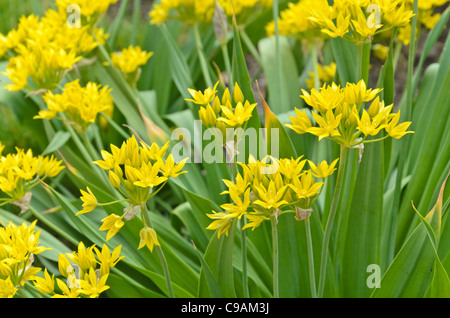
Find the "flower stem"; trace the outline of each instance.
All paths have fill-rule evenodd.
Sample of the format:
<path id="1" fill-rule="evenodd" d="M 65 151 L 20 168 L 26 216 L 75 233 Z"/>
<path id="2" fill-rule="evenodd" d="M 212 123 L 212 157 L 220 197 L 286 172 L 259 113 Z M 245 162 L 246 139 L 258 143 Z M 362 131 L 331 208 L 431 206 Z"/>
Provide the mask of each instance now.
<path id="1" fill-rule="evenodd" d="M 310 217 L 305 218 L 305 226 L 307 242 L 308 256 L 309 269 L 310 281 L 310 286 L 311 290 L 312 298 L 317 298 L 316 285 L 315 281 L 314 260 L 312 241 L 310 223 Z"/>
<path id="2" fill-rule="evenodd" d="M 196 43 L 197 52 L 205 82 L 209 87 L 213 87 L 213 86 L 209 70 L 208 69 L 208 62 L 206 59 L 205 54 L 203 50 L 203 45 L 201 39 L 200 31 L 199 28 L 198 23 L 196 23 L 193 28 L 194 35 Z"/>
<path id="3" fill-rule="evenodd" d="M 273 258 L 273 297 L 275 298 L 279 298 L 279 291 L 278 270 L 278 242 L 277 225 L 277 221 L 276 216 L 271 216 L 270 219 L 271 219 L 272 231 L 272 236 Z"/>
<path id="4" fill-rule="evenodd" d="M 325 284 L 327 259 L 329 242 L 332 229 L 339 201 L 341 189 L 342 188 L 344 171 L 346 161 L 348 152 L 348 147 L 341 145 L 340 150 L 340 154 L 339 165 L 335 188 L 331 206 L 330 211 L 327 222 L 323 239 L 321 258 L 320 272 L 318 294 L 319 298 L 323 297 L 324 288 Z"/>
<path id="5" fill-rule="evenodd" d="M 221 46 L 223 56 L 225 67 L 227 73 L 228 79 L 228 86 L 232 87 L 233 85 L 232 72 L 231 68 L 230 59 L 226 43 Z"/>
<path id="6" fill-rule="evenodd" d="M 164 254 L 161 248 L 161 246 L 157 245 L 155 245 L 155 249 L 160 259 L 164 274 L 166 282 L 166 284 L 168 292 L 170 298 L 175 298 L 173 291 L 172 286 L 170 275 L 168 268 L 167 262 Z M 149 215 L 149 212 L 146 205 L 145 204 L 143 205 L 144 209 L 144 214 L 143 212 L 144 222 L 147 227 L 154 229 L 151 222 Z"/>
<path id="7" fill-rule="evenodd" d="M 247 47 L 249 51 L 255 59 L 258 64 L 262 67 L 262 61 L 260 56 L 256 48 L 247 34 L 244 28 L 241 28 L 240 30 L 240 34 L 242 39 Z"/>
<path id="8" fill-rule="evenodd" d="M 362 72 L 363 54 L 363 46 L 361 45 L 357 45 L 356 48 L 357 55 L 356 58 L 357 58 L 356 63 L 356 82 L 360 81 L 362 78 Z"/>
<path id="9" fill-rule="evenodd" d="M 314 88 L 317 90 L 319 90 L 320 86 L 320 81 L 318 69 L 318 58 L 317 45 L 316 43 L 312 43 L 311 48 L 311 53 L 313 66 L 314 80 Z"/>

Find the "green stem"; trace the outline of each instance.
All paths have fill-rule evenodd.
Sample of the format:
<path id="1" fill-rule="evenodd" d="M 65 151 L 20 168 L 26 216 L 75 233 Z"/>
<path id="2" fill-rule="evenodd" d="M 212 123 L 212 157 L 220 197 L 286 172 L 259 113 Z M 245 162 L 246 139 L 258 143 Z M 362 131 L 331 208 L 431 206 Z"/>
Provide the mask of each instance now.
<path id="1" fill-rule="evenodd" d="M 221 46 L 222 52 L 226 70 L 228 77 L 228 83 L 231 88 L 233 85 L 232 71 L 231 68 L 230 59 L 228 51 L 227 46 L 228 45 L 224 44 L 222 45 Z"/>
<path id="2" fill-rule="evenodd" d="M 314 78 L 314 88 L 317 90 L 319 90 L 320 86 L 320 81 L 318 69 L 318 59 L 317 44 L 315 43 L 313 43 L 311 47 L 311 53 L 313 66 Z"/>
<path id="3" fill-rule="evenodd" d="M 273 297 L 275 298 L 279 298 L 279 293 L 278 266 L 279 262 L 278 257 L 278 242 L 277 225 L 277 221 L 276 216 L 271 216 L 270 219 L 271 219 L 272 231 L 272 236 L 273 258 Z"/>
<path id="4" fill-rule="evenodd" d="M 263 64 L 260 56 L 256 48 L 251 40 L 245 31 L 244 27 L 240 29 L 240 34 L 242 39 L 247 47 L 249 51 L 255 59 L 259 65 L 260 66 L 262 67 Z"/>
<path id="5" fill-rule="evenodd" d="M 356 82 L 359 82 L 362 78 L 362 73 L 363 55 L 363 46 L 361 45 L 357 45 L 356 48 L 356 55 L 357 53 L 356 60 Z"/>
<path id="6" fill-rule="evenodd" d="M 166 284 L 168 292 L 170 298 L 175 298 L 173 291 L 172 286 L 170 275 L 168 268 L 167 262 L 164 254 L 161 248 L 161 246 L 157 245 L 155 245 L 155 249 L 160 259 L 164 274 L 166 282 Z M 149 215 L 149 212 L 146 205 L 144 203 L 144 214 L 143 212 L 144 221 L 145 225 L 153 229 L 154 229 L 151 222 Z"/>
<path id="7" fill-rule="evenodd" d="M 318 296 L 319 298 L 323 297 L 324 287 L 325 287 L 326 269 L 329 242 L 334 221 L 339 201 L 340 195 L 341 190 L 343 182 L 344 170 L 348 152 L 348 147 L 341 145 L 340 150 L 340 154 L 339 165 L 335 188 L 331 206 L 330 211 L 327 222 L 323 239 L 321 258 L 320 272 L 319 283 Z"/>
<path id="8" fill-rule="evenodd" d="M 196 23 L 193 28 L 197 51 L 202 71 L 206 85 L 207 85 L 212 88 L 214 86 L 213 85 L 208 67 L 208 62 L 206 59 L 204 51 L 199 28 L 198 23 Z"/>
<path id="9" fill-rule="evenodd" d="M 307 242 L 308 256 L 309 271 L 310 279 L 310 286 L 311 290 L 312 298 L 317 298 L 316 287 L 315 279 L 314 260 L 312 241 L 311 232 L 310 221 L 310 217 L 305 218 L 305 226 Z"/>

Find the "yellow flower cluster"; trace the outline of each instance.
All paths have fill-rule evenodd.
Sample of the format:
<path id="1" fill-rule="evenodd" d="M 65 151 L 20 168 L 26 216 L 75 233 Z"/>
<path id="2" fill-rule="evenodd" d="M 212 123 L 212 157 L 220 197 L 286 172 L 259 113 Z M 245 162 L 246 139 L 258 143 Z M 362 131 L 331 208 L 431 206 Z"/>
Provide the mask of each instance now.
<path id="1" fill-rule="evenodd" d="M 450 0 L 418 0 L 418 6 L 417 25 L 419 28 L 422 24 L 426 29 L 432 29 L 441 17 L 441 13 L 435 13 L 435 8 L 447 4 Z M 411 25 L 407 24 L 399 29 L 398 35 L 398 39 L 402 41 L 404 45 L 408 45 L 410 41 L 411 33 Z M 412 0 L 405 0 L 405 7 L 412 11 L 414 1 Z M 385 18 L 390 20 L 394 17 Z"/>
<path id="2" fill-rule="evenodd" d="M 289 4 L 287 9 L 281 12 L 278 22 L 279 26 L 279 34 L 284 35 L 295 36 L 308 39 L 320 37 L 318 30 L 333 38 L 340 37 L 357 44 L 361 44 L 371 40 L 377 34 L 395 27 L 403 27 L 409 24 L 413 14 L 409 6 L 405 6 L 405 0 L 396 0 L 392 1 L 384 0 L 337 0 L 333 1 L 333 5 L 329 5 L 327 0 L 302 0 L 295 4 Z M 274 23 L 272 22 L 267 25 L 266 30 L 270 36 L 274 33 Z"/>
<path id="3" fill-rule="evenodd" d="M 40 293 L 50 295 L 54 298 L 83 298 L 81 297 L 97 298 L 103 292 L 110 288 L 106 284 L 111 268 L 115 266 L 124 257 L 120 256 L 121 246 L 116 247 L 111 253 L 109 248 L 104 244 L 100 251 L 95 245 L 86 248 L 83 242 L 79 242 L 77 251 L 65 254 L 59 254 L 58 263 L 58 267 L 61 275 L 66 278 L 66 283 L 62 279 L 56 278 L 55 286 L 55 275 L 50 275 L 45 268 L 44 277 L 35 276 L 33 283 Z M 60 293 L 55 289 L 56 285 L 60 291 Z"/>
<path id="4" fill-rule="evenodd" d="M 56 177 L 64 168 L 63 163 L 52 156 L 42 156 L 34 157 L 31 148 L 25 152 L 23 149 L 16 148 L 16 153 L 0 157 L 0 190 L 8 197 L 4 198 L 0 198 L 0 205 L 11 203 L 20 204 L 21 200 L 25 198 L 27 193 L 42 180 L 48 177 Z M 0 155 L 4 147 L 0 142 Z"/>
<path id="5" fill-rule="evenodd" d="M 111 144 L 111 153 L 103 150 L 102 153 L 103 160 L 93 162 L 103 169 L 108 171 L 109 175 L 109 179 L 113 187 L 117 188 L 129 204 L 122 215 L 111 214 L 102 220 L 103 224 L 99 230 L 108 231 L 106 240 L 108 240 L 116 234 L 124 224 L 124 219 L 129 220 L 135 217 L 139 212 L 143 212 L 144 207 L 149 200 L 161 190 L 170 178 L 175 178 L 188 171 L 182 171 L 188 157 L 177 163 L 171 153 L 164 160 L 169 144 L 168 142 L 160 148 L 155 142 L 150 147 L 142 142 L 140 146 L 133 135 L 131 138 L 124 142 L 120 148 Z M 90 212 L 98 206 L 107 205 L 98 203 L 94 193 L 88 188 L 88 192 L 81 190 L 83 205 L 83 209 L 76 214 L 81 214 Z M 153 243 L 159 245 L 155 233 L 145 228 L 141 232 L 141 237 L 146 243 L 154 237 Z"/>
<path id="6" fill-rule="evenodd" d="M 328 17 L 330 14 L 330 9 L 326 0 L 301 0 L 296 3 L 288 2 L 288 8 L 280 12 L 280 18 L 278 18 L 278 29 L 280 35 L 293 36 L 303 39 L 312 39 L 326 36 L 320 32 L 320 27 L 314 20 L 310 19 L 313 15 L 316 15 Z M 266 32 L 268 36 L 275 35 L 275 25 L 273 20 L 266 25 Z"/>
<path id="7" fill-rule="evenodd" d="M 91 24 L 96 22 L 98 15 L 104 14 L 108 9 L 111 5 L 118 2 L 118 0 L 98 0 L 94 1 L 88 0 L 56 0 L 56 5 L 59 11 L 67 11 L 70 6 L 78 6 L 80 9 L 80 14 L 84 17 L 88 18 Z"/>
<path id="8" fill-rule="evenodd" d="M 320 85 L 324 85 L 326 83 L 331 83 L 333 80 L 335 76 L 336 72 L 336 64 L 337 63 L 333 62 L 326 66 L 323 66 L 319 63 L 317 64 L 319 81 L 320 81 Z M 310 89 L 314 88 L 315 84 L 314 72 L 310 71 L 309 74 L 310 77 L 306 80 L 307 87 Z"/>
<path id="9" fill-rule="evenodd" d="M 36 220 L 28 226 L 25 222 L 18 227 L 11 222 L 5 227 L 0 227 L 0 298 L 12 298 L 16 293 L 20 287 L 24 285 L 26 281 L 34 281 L 36 274 L 42 269 L 38 267 L 32 267 L 34 260 L 34 255 L 38 255 L 44 251 L 50 249 L 39 245 L 40 231 L 35 231 Z"/>
<path id="10" fill-rule="evenodd" d="M 151 24 L 160 24 L 170 19 L 174 19 L 179 20 L 191 25 L 198 23 L 210 23 L 213 17 L 215 8 L 216 0 L 162 0 L 160 4 L 155 4 L 150 12 Z M 227 16 L 233 16 L 234 13 L 240 22 L 244 21 L 256 11 L 254 10 L 269 8 L 272 4 L 272 0 L 218 0 L 218 4 L 222 7 Z"/>
<path id="11" fill-rule="evenodd" d="M 147 52 L 142 50 L 139 46 L 134 47 L 130 46 L 124 49 L 119 53 L 112 53 L 111 56 L 112 65 L 121 70 L 121 71 L 125 76 L 128 83 L 132 86 L 134 86 L 140 76 L 139 71 L 141 66 L 145 65 L 149 59 L 153 54 L 153 52 Z"/>
<path id="12" fill-rule="evenodd" d="M 393 105 L 387 106 L 376 96 L 380 91 L 380 89 L 367 89 L 364 81 L 362 80 L 356 84 L 349 83 L 343 88 L 333 83 L 330 85 L 325 85 L 318 91 L 314 89 L 309 93 L 304 90 L 301 96 L 309 106 L 313 109 L 312 114 L 319 127 L 314 127 L 311 122 L 305 111 L 295 110 L 297 117 L 290 117 L 291 123 L 285 125 L 299 134 L 310 133 L 319 137 L 319 140 L 326 138 L 348 147 L 354 147 L 366 142 L 367 136 L 376 136 L 383 128 L 387 134 L 385 138 L 389 136 L 398 139 L 408 133 L 413 133 L 407 130 L 412 122 L 405 122 L 397 125 L 400 117 L 400 111 L 396 114 L 391 113 Z M 364 103 L 372 101 L 368 110 L 363 107 Z M 359 137 L 362 133 L 365 137 Z"/>
<path id="13" fill-rule="evenodd" d="M 61 94 L 55 94 L 51 92 L 46 93 L 43 97 L 47 105 L 47 110 L 43 110 L 39 112 L 35 119 L 45 119 L 49 120 L 53 118 L 57 118 L 64 121 L 69 124 L 73 125 L 79 132 L 85 132 L 91 123 L 94 123 L 99 113 L 104 113 L 111 115 L 114 105 L 113 100 L 110 94 L 110 89 L 106 86 L 102 87 L 98 84 L 91 82 L 87 83 L 86 87 L 81 87 L 78 79 L 66 84 Z M 58 116 L 59 113 L 63 113 L 65 116 Z"/>
<path id="14" fill-rule="evenodd" d="M 221 131 L 222 136 L 226 136 L 226 128 L 244 128 L 249 119 L 252 117 L 252 113 L 257 104 L 246 100 L 238 84 L 235 83 L 233 91 L 233 96 L 231 96 L 230 90 L 226 88 L 220 99 L 217 93 L 218 81 L 213 88 L 208 88 L 202 92 L 191 89 L 188 90 L 193 99 L 185 99 L 200 106 L 199 113 L 199 117 L 203 125 L 209 128 L 217 128 Z"/>
<path id="15" fill-rule="evenodd" d="M 238 173 L 234 182 L 227 180 L 223 180 L 228 189 L 221 193 L 230 195 L 232 202 L 221 205 L 224 212 L 214 212 L 206 215 L 214 220 L 206 229 L 217 230 L 219 238 L 224 232 L 228 236 L 228 231 L 233 221 L 244 216 L 249 221 L 243 228 L 256 228 L 265 220 L 287 213 L 296 213 L 295 218 L 300 221 L 310 216 L 312 205 L 319 195 L 325 180 L 329 176 L 336 170 L 337 159 L 329 165 L 324 161 L 317 165 L 310 161 L 302 158 L 278 159 L 267 157 L 261 161 L 256 161 L 251 157 L 248 164 L 238 163 L 242 168 L 242 174 Z M 310 168 L 309 170 L 304 169 L 307 160 Z M 314 178 L 323 179 L 319 183 Z"/>
<path id="16" fill-rule="evenodd" d="M 59 83 L 69 70 L 73 68 L 76 63 L 83 58 L 83 54 L 91 51 L 100 44 L 104 44 L 107 37 L 102 29 L 94 27 L 95 19 L 91 19 L 90 24 L 81 21 L 80 27 L 73 26 L 69 22 L 67 6 L 74 1 L 57 1 L 58 10 L 49 9 L 42 18 L 32 14 L 27 17 L 23 16 L 20 20 L 17 28 L 11 31 L 5 36 L 0 34 L 0 58 L 8 52 L 9 63 L 4 73 L 13 83 L 5 86 L 9 90 L 17 91 L 22 89 L 37 90 L 41 89 L 52 90 L 56 88 Z M 112 1 L 95 1 L 95 5 L 90 1 L 80 1 L 81 5 L 81 14 L 85 8 L 91 8 L 85 13 L 90 13 L 93 8 L 101 13 Z"/>

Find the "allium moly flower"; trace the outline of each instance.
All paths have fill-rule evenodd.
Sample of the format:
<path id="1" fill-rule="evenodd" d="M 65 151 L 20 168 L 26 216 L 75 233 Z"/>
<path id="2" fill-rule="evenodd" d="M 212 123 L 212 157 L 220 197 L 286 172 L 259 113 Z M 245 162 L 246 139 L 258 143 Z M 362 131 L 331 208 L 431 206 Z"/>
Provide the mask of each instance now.
<path id="1" fill-rule="evenodd" d="M 62 4 L 68 1 L 59 1 L 63 7 L 56 11 L 52 9 L 47 10 L 42 18 L 32 15 L 22 17 L 19 21 L 18 28 L 11 30 L 6 36 L 0 35 L 0 57 L 7 51 L 12 55 L 4 73 L 12 83 L 5 85 L 6 89 L 15 91 L 26 89 L 31 91 L 54 90 L 69 71 L 73 69 L 79 61 L 83 58 L 83 54 L 91 51 L 99 45 L 104 44 L 107 36 L 102 29 L 97 28 L 92 24 L 83 23 L 81 27 L 71 27 L 68 22 L 68 5 L 74 5 L 72 1 Z"/>
<path id="2" fill-rule="evenodd" d="M 220 194 L 228 194 L 231 202 L 221 205 L 223 212 L 214 212 L 206 215 L 214 221 L 206 229 L 216 230 L 219 238 L 224 232 L 228 236 L 228 231 L 235 220 L 245 217 L 248 222 L 242 229 L 252 228 L 254 230 L 266 220 L 287 213 L 295 213 L 297 220 L 298 209 L 312 211 L 311 207 L 320 194 L 325 179 L 335 171 L 336 160 L 329 165 L 324 161 L 317 165 L 310 162 L 311 170 L 304 169 L 307 160 L 300 157 L 296 159 L 292 158 L 283 158 L 278 160 L 271 157 L 267 157 L 258 162 L 251 157 L 248 164 L 239 163 L 243 172 L 237 174 L 235 181 L 223 180 L 228 189 Z M 323 181 L 315 180 L 315 177 Z"/>
<path id="3" fill-rule="evenodd" d="M 74 126 L 81 133 L 85 132 L 90 125 L 95 122 L 99 113 L 105 113 L 110 114 L 114 108 L 113 100 L 110 94 L 111 90 L 106 86 L 102 87 L 98 84 L 89 81 L 86 86 L 82 88 L 78 79 L 66 84 L 61 94 L 56 94 L 52 92 L 46 93 L 43 97 L 47 105 L 47 109 L 39 112 L 35 119 L 45 119 L 49 120 L 55 118 L 59 119 Z"/>
<path id="4" fill-rule="evenodd" d="M 367 89 L 365 82 L 362 80 L 356 84 L 349 83 L 343 88 L 333 83 L 327 87 L 326 83 L 320 90 L 313 89 L 309 92 L 302 90 L 303 94 L 301 97 L 305 100 L 306 104 L 312 108 L 312 119 L 307 115 L 305 110 L 301 111 L 296 109 L 296 117 L 290 117 L 291 123 L 285 125 L 300 134 L 309 133 L 318 136 L 319 140 L 326 139 L 332 140 L 343 146 L 354 147 L 367 142 L 374 142 L 374 139 L 366 139 L 370 136 L 376 136 L 380 131 L 384 130 L 387 134 L 383 138 L 392 137 L 398 139 L 402 137 L 406 134 L 413 131 L 406 131 L 412 122 L 407 122 L 397 125 L 399 120 L 399 114 L 392 114 L 393 105 L 385 106 L 384 101 L 380 101 L 378 95 L 380 89 Z M 362 106 L 370 102 L 370 106 L 367 110 Z M 311 121 L 313 118 L 317 126 L 313 125 Z"/>
<path id="5" fill-rule="evenodd" d="M 40 230 L 36 230 L 36 220 L 29 224 L 25 222 L 18 226 L 11 222 L 5 227 L 0 227 L 0 298 L 6 297 L 12 298 L 20 287 L 24 285 L 26 281 L 32 281 L 41 268 L 32 266 L 34 261 L 34 255 L 38 255 L 45 251 L 50 249 L 40 245 L 39 239 L 40 235 Z"/>
<path id="6" fill-rule="evenodd" d="M 32 198 L 26 195 L 41 181 L 49 177 L 52 178 L 58 175 L 64 168 L 61 161 L 56 159 L 53 155 L 49 156 L 34 156 L 31 149 L 25 150 L 16 147 L 16 153 L 7 154 L 0 157 L 0 190 L 7 196 L 0 199 L 0 206 L 9 203 L 13 203 L 21 207 L 23 212 L 28 209 L 29 200 Z M 3 147 L 0 142 L 0 151 Z"/>
<path id="7" fill-rule="evenodd" d="M 132 86 L 134 86 L 138 80 L 140 75 L 140 67 L 146 64 L 149 59 L 153 54 L 153 52 L 147 52 L 142 50 L 139 46 L 134 47 L 130 45 L 128 48 L 124 48 L 121 52 L 117 53 L 112 53 L 111 58 L 112 64 L 119 69 L 125 76 L 128 83 Z"/>
<path id="8" fill-rule="evenodd" d="M 55 275 L 51 275 L 45 270 L 43 277 L 35 276 L 33 282 L 38 291 L 44 294 L 51 295 L 52 298 L 96 298 L 110 287 L 106 284 L 111 269 L 124 257 L 120 255 L 121 245 L 117 246 L 111 253 L 109 248 L 105 244 L 100 251 L 95 245 L 86 247 L 83 242 L 80 242 L 76 251 L 71 253 L 59 254 L 58 261 L 58 268 L 63 279 L 57 278 L 55 279 Z"/>
<path id="9" fill-rule="evenodd" d="M 193 98 L 185 101 L 190 101 L 199 106 L 199 117 L 203 125 L 210 129 L 211 133 L 215 136 L 216 140 L 221 140 L 222 146 L 230 153 L 236 146 L 240 139 L 241 128 L 245 129 L 247 123 L 253 115 L 257 103 L 253 103 L 246 99 L 242 91 L 237 83 L 235 83 L 232 94 L 227 86 L 220 98 L 217 91 L 218 81 L 213 88 L 208 88 L 203 91 L 197 91 L 193 89 L 187 89 Z"/>
<path id="10" fill-rule="evenodd" d="M 102 220 L 101 231 L 107 231 L 107 235 L 106 239 L 109 240 L 118 233 L 125 224 L 125 222 L 130 220 L 140 213 L 142 217 L 146 211 L 146 205 L 148 201 L 160 191 L 171 178 L 176 178 L 180 175 L 186 173 L 183 168 L 188 158 L 176 162 L 172 154 L 166 155 L 167 150 L 169 146 L 169 141 L 161 146 L 156 143 L 149 145 L 142 142 L 139 144 L 135 136 L 133 136 L 122 143 L 120 148 L 111 144 L 111 152 L 103 150 L 101 153 L 103 160 L 94 161 L 94 164 L 107 171 L 111 184 L 123 195 L 124 199 L 116 201 L 104 203 L 99 203 L 94 193 L 87 187 L 87 191 L 81 190 L 83 205 L 83 209 L 78 212 L 77 215 L 87 213 L 92 211 L 98 206 L 102 206 L 109 205 L 120 202 L 128 202 L 128 207 L 123 210 L 120 214 L 114 213 L 110 214 Z M 152 227 L 148 223 L 147 227 Z"/>
<path id="11" fill-rule="evenodd" d="M 322 66 L 319 62 L 317 65 L 319 81 L 319 83 L 322 87 L 325 83 L 331 83 L 335 77 L 336 71 L 336 64 L 337 63 L 333 62 L 328 65 L 324 66 Z M 309 72 L 309 79 L 306 80 L 307 87 L 310 89 L 314 88 L 315 84 L 314 72 L 310 71 L 312 72 Z"/>
<path id="12" fill-rule="evenodd" d="M 175 19 L 191 25 L 198 23 L 210 23 L 213 17 L 216 1 L 228 17 L 232 17 L 235 13 L 238 24 L 243 24 L 253 15 L 258 11 L 271 7 L 273 0 L 189 0 L 162 0 L 159 4 L 155 4 L 149 14 L 151 19 L 150 23 L 158 25 L 170 19 Z"/>

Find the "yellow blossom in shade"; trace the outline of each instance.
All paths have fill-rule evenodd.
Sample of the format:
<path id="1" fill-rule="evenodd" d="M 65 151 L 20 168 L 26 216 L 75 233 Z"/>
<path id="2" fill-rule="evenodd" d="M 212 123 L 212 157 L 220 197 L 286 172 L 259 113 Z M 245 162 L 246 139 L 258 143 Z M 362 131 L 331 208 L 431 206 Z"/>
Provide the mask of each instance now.
<path id="1" fill-rule="evenodd" d="M 103 292 L 110 288 L 110 287 L 106 285 L 106 282 L 109 274 L 102 275 L 99 279 L 96 272 L 93 268 L 90 268 L 88 272 L 85 275 L 84 279 L 80 281 L 80 292 L 85 295 L 89 296 L 91 298 L 96 298 Z"/>
<path id="2" fill-rule="evenodd" d="M 217 212 L 213 211 L 212 210 L 213 214 L 207 214 L 208 217 L 214 220 L 206 229 L 213 230 L 217 230 L 218 228 L 218 233 L 217 233 L 219 238 L 224 232 L 228 237 L 228 232 L 232 223 L 234 219 L 229 213 L 223 212 Z"/>
<path id="3" fill-rule="evenodd" d="M 156 233 L 154 229 L 147 226 L 143 228 L 142 228 L 140 232 L 140 241 L 138 249 L 142 249 L 145 245 L 152 253 L 154 245 L 159 246 L 160 246 L 160 242 L 159 244 Z"/>
<path id="4" fill-rule="evenodd" d="M 385 129 L 388 134 L 392 137 L 398 139 L 409 133 L 415 133 L 412 131 L 407 131 L 408 128 L 411 124 L 411 122 L 404 122 L 398 125 L 397 124 L 400 118 L 400 110 L 390 121 L 386 126 Z"/>
<path id="5" fill-rule="evenodd" d="M 313 162 L 308 160 L 312 172 L 315 177 L 324 179 L 333 174 L 333 172 L 337 169 L 335 168 L 337 161 L 338 163 L 339 158 L 335 159 L 329 166 L 325 160 L 320 163 L 320 164 L 316 166 Z"/>
<path id="6" fill-rule="evenodd" d="M 377 43 L 372 46 L 372 51 L 374 56 L 378 58 L 379 60 L 384 61 L 386 60 L 388 55 L 389 49 L 387 46 Z"/>
<path id="7" fill-rule="evenodd" d="M 55 279 L 55 275 L 50 276 L 46 268 L 44 271 L 44 278 L 36 276 L 33 283 L 40 293 L 45 294 L 52 294 L 54 291 Z"/>
<path id="8" fill-rule="evenodd" d="M 123 227 L 124 223 L 122 219 L 124 218 L 115 214 L 112 214 L 107 217 L 103 219 L 102 220 L 103 224 L 102 225 L 99 229 L 101 231 L 108 231 L 106 239 L 107 241 L 117 234 L 119 230 Z"/>
<path id="9" fill-rule="evenodd" d="M 87 189 L 88 193 L 83 190 L 80 190 L 80 191 L 82 195 L 80 198 L 83 202 L 83 209 L 75 214 L 77 215 L 82 214 L 90 212 L 96 208 L 98 204 L 97 200 L 95 196 L 89 188 L 88 186 Z"/>
<path id="10" fill-rule="evenodd" d="M 322 85 L 326 83 L 330 83 L 334 78 L 336 73 L 336 64 L 337 63 L 333 62 L 326 66 L 322 66 L 321 64 L 317 63 L 319 81 L 320 85 Z M 310 78 L 306 80 L 307 87 L 311 89 L 314 88 L 315 84 L 314 72 L 309 72 L 309 74 Z"/>

